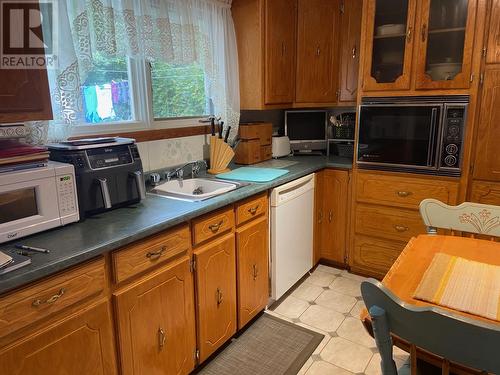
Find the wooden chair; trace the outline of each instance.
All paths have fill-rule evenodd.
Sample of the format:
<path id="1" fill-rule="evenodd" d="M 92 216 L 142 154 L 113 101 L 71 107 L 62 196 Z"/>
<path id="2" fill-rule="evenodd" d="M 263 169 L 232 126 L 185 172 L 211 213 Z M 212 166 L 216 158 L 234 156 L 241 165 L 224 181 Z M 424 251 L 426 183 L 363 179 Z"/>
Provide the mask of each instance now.
<path id="1" fill-rule="evenodd" d="M 381 367 L 383 375 L 397 375 L 398 371 L 392 356 L 393 347 L 391 335 L 392 334 L 410 343 L 410 365 L 400 369 L 399 374 L 417 374 L 416 357 L 417 347 L 444 358 L 442 368 L 442 374 L 449 374 L 449 366 L 450 362 L 491 373 L 500 374 L 500 326 L 481 322 L 435 307 L 420 307 L 409 304 L 401 300 L 376 279 L 369 279 L 361 284 L 361 291 L 364 302 L 371 316 L 373 331 L 377 347 L 381 356 Z"/>
<path id="2" fill-rule="evenodd" d="M 461 204 L 457 206 L 450 206 L 434 199 L 425 199 L 420 204 L 420 213 L 424 222 L 427 227 L 428 234 L 436 234 L 438 228 L 450 230 L 452 235 L 463 235 L 468 234 L 472 237 L 477 237 L 475 235 L 486 236 L 495 241 L 500 235 L 500 207 L 496 206 L 467 202 Z"/>

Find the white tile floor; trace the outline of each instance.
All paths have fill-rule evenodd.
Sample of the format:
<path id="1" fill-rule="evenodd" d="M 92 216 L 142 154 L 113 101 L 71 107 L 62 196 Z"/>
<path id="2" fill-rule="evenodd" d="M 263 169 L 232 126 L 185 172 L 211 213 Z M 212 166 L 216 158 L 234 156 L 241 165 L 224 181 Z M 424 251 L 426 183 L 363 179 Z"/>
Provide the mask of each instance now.
<path id="1" fill-rule="evenodd" d="M 320 265 L 302 284 L 273 311 L 268 311 L 270 314 L 323 334 L 325 338 L 305 364 L 298 374 L 313 375 L 346 375 L 359 374 L 374 375 L 381 374 L 380 367 L 380 358 L 374 341 L 364 328 L 359 318 L 363 303 L 360 292 L 360 283 L 365 278 L 334 268 Z M 400 366 L 408 358 L 408 354 L 398 348 L 394 348 L 396 364 Z"/>

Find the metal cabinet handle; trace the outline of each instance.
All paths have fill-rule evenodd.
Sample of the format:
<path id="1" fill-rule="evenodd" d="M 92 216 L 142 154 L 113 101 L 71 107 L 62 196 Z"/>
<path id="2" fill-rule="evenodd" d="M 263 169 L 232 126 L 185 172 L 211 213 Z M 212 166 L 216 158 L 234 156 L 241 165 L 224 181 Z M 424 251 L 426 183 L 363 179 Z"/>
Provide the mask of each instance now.
<path id="1" fill-rule="evenodd" d="M 286 51 L 286 47 L 285 42 L 282 42 L 282 52 L 281 50 L 282 54 L 281 52 L 282 57 L 285 55 Z"/>
<path id="2" fill-rule="evenodd" d="M 248 209 L 248 212 L 253 215 L 255 215 L 255 214 L 257 211 L 260 205 L 258 203 L 256 206 Z"/>
<path id="3" fill-rule="evenodd" d="M 328 219 L 330 223 L 332 222 L 333 218 L 333 213 L 330 209 L 329 214 L 329 215 Z"/>
<path id="4" fill-rule="evenodd" d="M 318 223 L 320 223 L 321 225 L 323 218 L 323 212 L 321 209 L 319 212 L 318 219 Z"/>
<path id="5" fill-rule="evenodd" d="M 427 25 L 424 23 L 422 27 L 422 42 L 425 42 L 427 38 Z"/>
<path id="6" fill-rule="evenodd" d="M 357 48 L 355 44 L 352 49 L 352 59 L 355 59 L 357 54 Z"/>
<path id="7" fill-rule="evenodd" d="M 406 191 L 397 191 L 396 193 L 398 196 L 403 198 L 406 197 L 410 196 L 413 193 Z"/>
<path id="8" fill-rule="evenodd" d="M 410 44 L 412 37 L 412 27 L 410 26 L 409 28 L 408 26 L 406 38 L 408 44 L 409 42 Z"/>
<path id="9" fill-rule="evenodd" d="M 135 180 L 138 193 L 141 200 L 143 200 L 146 198 L 145 187 L 145 183 L 143 177 L 143 173 L 140 171 L 136 171 L 132 173 L 129 175 L 135 179 Z"/>
<path id="10" fill-rule="evenodd" d="M 319 46 L 318 46 L 316 51 L 316 55 L 319 56 L 320 56 L 321 51 Z"/>
<path id="11" fill-rule="evenodd" d="M 163 246 L 159 251 L 153 252 L 148 252 L 145 256 L 151 260 L 155 260 L 161 257 L 163 253 L 167 250 L 167 246 Z"/>
<path id="12" fill-rule="evenodd" d="M 216 295 L 217 303 L 217 307 L 218 307 L 222 304 L 223 300 L 223 294 L 220 288 L 217 288 Z"/>
<path id="13" fill-rule="evenodd" d="M 50 304 L 54 303 L 66 293 L 64 292 L 66 292 L 64 288 L 61 288 L 57 294 L 56 294 L 44 301 L 37 299 L 32 302 L 32 306 L 37 307 L 35 306 L 39 306 L 43 304 Z"/>
<path id="14" fill-rule="evenodd" d="M 405 226 L 399 225 L 395 225 L 394 227 L 396 231 L 401 232 L 405 232 L 409 230 L 409 228 Z"/>
<path id="15" fill-rule="evenodd" d="M 253 267 L 253 280 L 255 281 L 257 279 L 258 275 L 258 269 L 256 264 L 254 264 Z"/>
<path id="16" fill-rule="evenodd" d="M 110 209 L 112 206 L 110 194 L 108 186 L 108 183 L 106 178 L 100 178 L 96 181 L 99 183 L 104 206 L 106 209 Z"/>
<path id="17" fill-rule="evenodd" d="M 209 226 L 209 229 L 213 232 L 217 232 L 219 230 L 223 223 L 223 221 L 222 219 L 219 223 L 213 224 Z"/>
<path id="18" fill-rule="evenodd" d="M 159 348 L 161 349 L 165 346 L 166 340 L 167 338 L 164 330 L 160 327 L 158 330 L 158 340 Z"/>

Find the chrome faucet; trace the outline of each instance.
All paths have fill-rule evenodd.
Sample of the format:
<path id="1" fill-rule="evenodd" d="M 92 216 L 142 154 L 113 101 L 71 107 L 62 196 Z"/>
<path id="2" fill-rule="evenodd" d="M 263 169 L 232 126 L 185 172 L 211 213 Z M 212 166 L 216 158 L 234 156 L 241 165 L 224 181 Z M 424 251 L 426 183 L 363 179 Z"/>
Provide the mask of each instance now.
<path id="1" fill-rule="evenodd" d="M 199 161 L 195 161 L 187 163 L 173 170 L 166 173 L 166 180 L 169 181 L 174 177 L 181 181 L 183 180 L 184 174 L 184 168 L 188 166 L 191 166 L 191 170 L 192 176 L 193 178 L 197 176 L 201 170 L 201 166 L 204 165 L 206 169 L 208 166 L 205 160 L 197 160 Z"/>

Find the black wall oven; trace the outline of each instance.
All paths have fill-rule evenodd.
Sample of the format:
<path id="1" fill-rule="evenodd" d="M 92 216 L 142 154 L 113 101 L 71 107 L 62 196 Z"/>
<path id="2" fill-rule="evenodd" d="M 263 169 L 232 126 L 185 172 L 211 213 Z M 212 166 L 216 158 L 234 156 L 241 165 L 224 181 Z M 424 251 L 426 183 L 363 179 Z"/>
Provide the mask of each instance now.
<path id="1" fill-rule="evenodd" d="M 452 176 L 460 176 L 461 171 L 463 144 L 468 102 L 468 96 L 442 96 L 440 97 L 403 97 L 381 98 L 363 98 L 360 108 L 358 135 L 357 163 L 360 168 L 402 171 Z"/>

